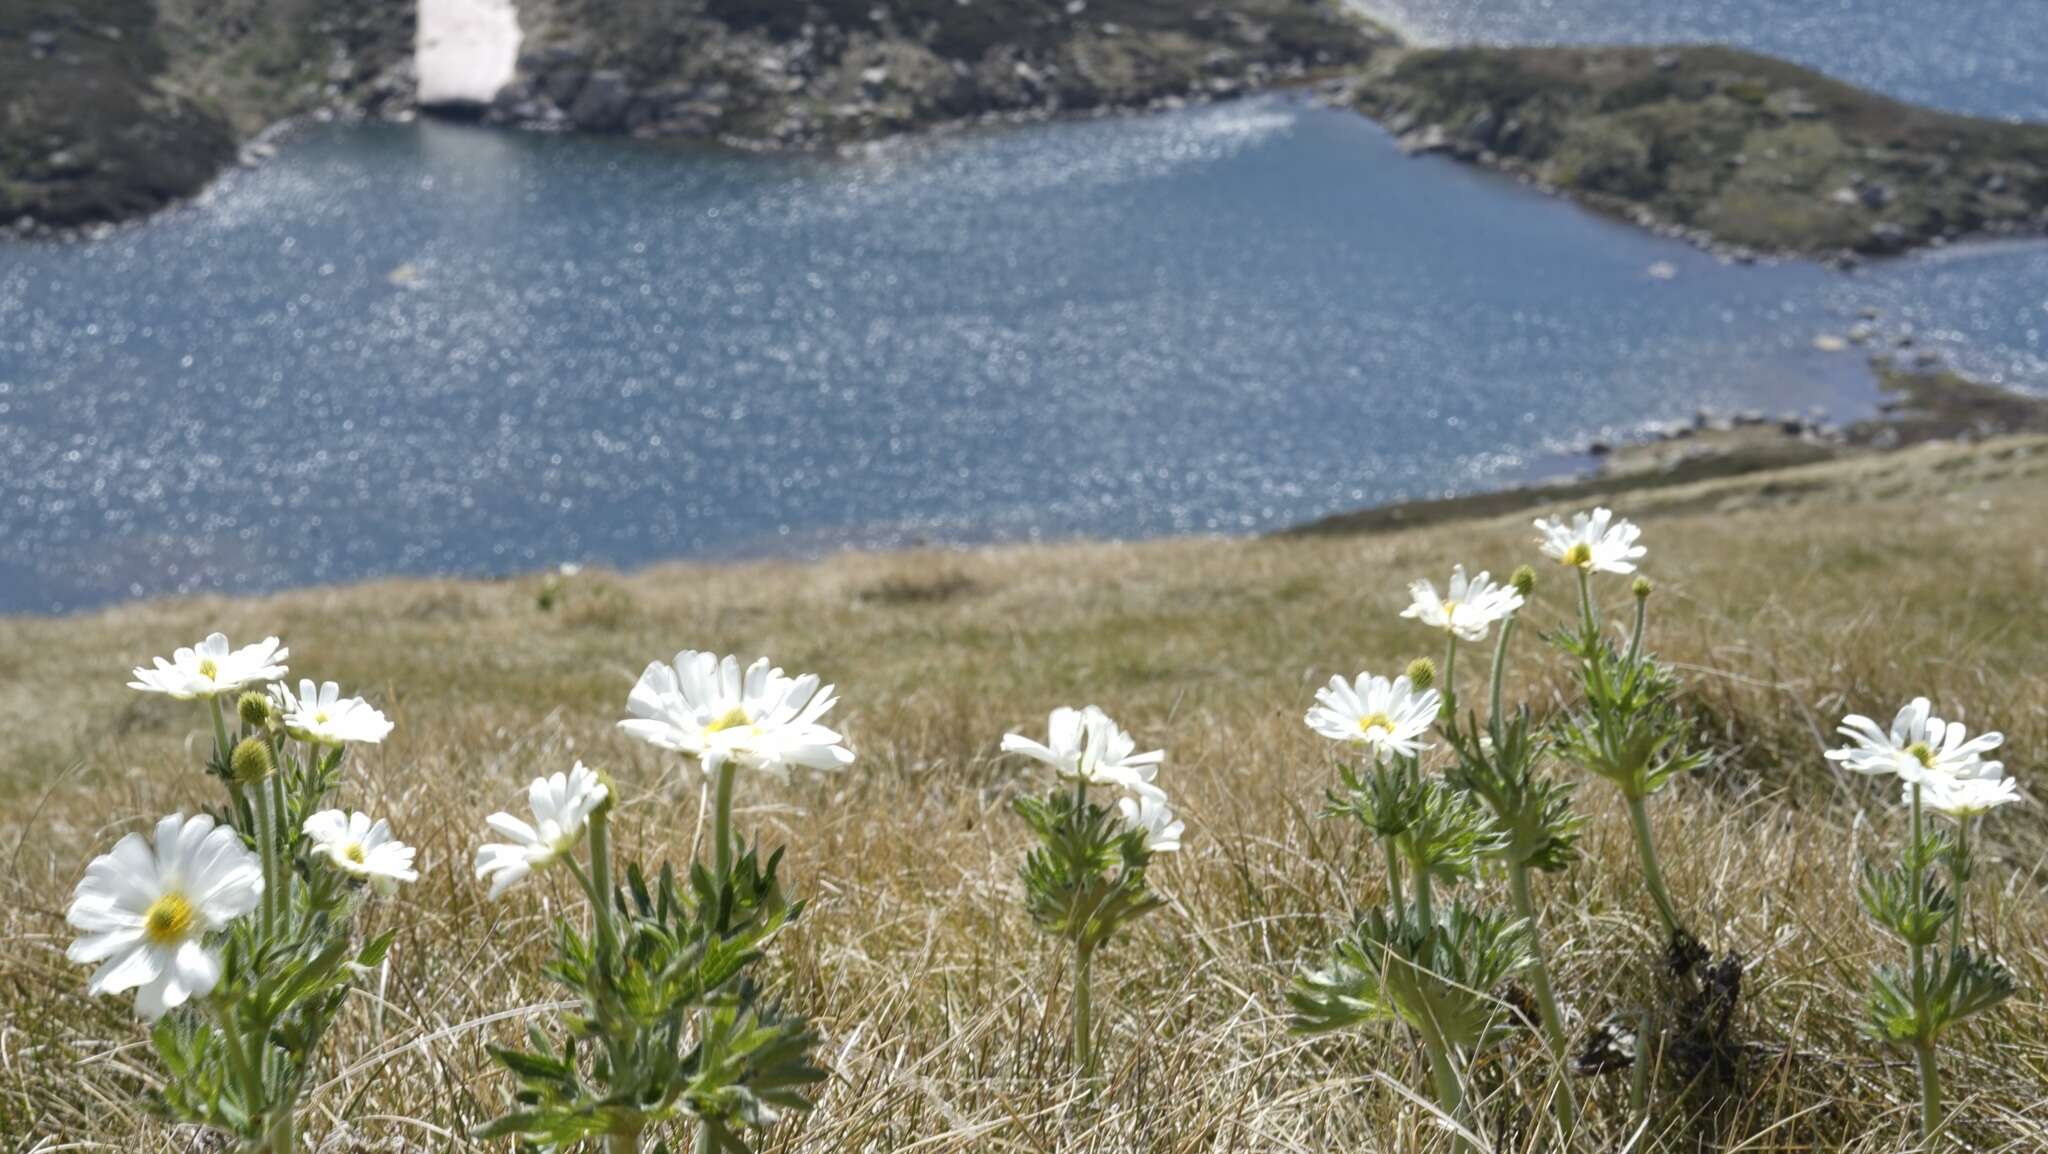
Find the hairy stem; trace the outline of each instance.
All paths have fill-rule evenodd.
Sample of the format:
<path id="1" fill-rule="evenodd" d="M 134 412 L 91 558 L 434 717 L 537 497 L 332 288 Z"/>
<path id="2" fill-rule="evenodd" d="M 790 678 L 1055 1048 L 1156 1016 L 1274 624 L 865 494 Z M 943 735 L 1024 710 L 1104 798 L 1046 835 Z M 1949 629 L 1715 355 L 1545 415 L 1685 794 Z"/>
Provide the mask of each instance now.
<path id="1" fill-rule="evenodd" d="M 1551 981 L 1531 893 L 1528 866 L 1518 862 L 1509 864 L 1508 872 L 1513 903 L 1517 915 L 1527 921 L 1534 962 L 1530 973 L 1538 998 L 1545 1033 L 1555 1060 L 1561 1069 L 1567 1057 L 1567 1042 L 1561 1014 Z M 1567 1138 L 1576 1128 L 1576 1103 L 1567 1078 L 1558 1077 L 1559 1095 L 1555 1100 L 1556 1117 Z"/>
<path id="2" fill-rule="evenodd" d="M 1923 1142 L 1931 1139 L 1941 1126 L 1943 1114 L 1940 1079 L 1934 1043 L 1931 1039 L 1922 1039 L 1914 1045 L 1921 1092 L 1920 1130 Z"/>
<path id="3" fill-rule="evenodd" d="M 713 853 L 715 876 L 721 882 L 730 874 L 733 860 L 733 845 L 731 827 L 731 816 L 736 764 L 728 759 L 719 766 L 714 796 Z"/>
<path id="4" fill-rule="evenodd" d="M 590 894 L 593 910 L 593 920 L 601 965 L 608 968 L 616 963 L 618 943 L 613 922 L 611 870 L 607 802 L 590 815 L 589 822 Z"/>
<path id="5" fill-rule="evenodd" d="M 1425 928 L 1435 926 L 1432 885 L 1429 871 L 1425 865 L 1417 863 L 1415 881 L 1415 910 L 1417 918 Z"/>
<path id="6" fill-rule="evenodd" d="M 1506 655 L 1518 618 L 1510 615 L 1502 624 L 1500 633 L 1496 644 L 1490 676 L 1488 725 L 1490 731 L 1498 741 L 1500 733 L 1500 723 L 1502 696 Z"/>
<path id="7" fill-rule="evenodd" d="M 1439 1106 L 1460 1125 L 1470 1128 L 1466 1116 L 1462 1083 L 1451 1057 L 1449 1044 L 1436 1024 L 1432 1022 L 1424 1025 L 1422 1031 L 1425 1047 L 1429 1057 Z M 1462 1136 L 1458 1136 L 1455 1148 L 1463 1154 L 1470 1154 L 1475 1148 Z"/>
<path id="8" fill-rule="evenodd" d="M 1077 945 L 1075 957 L 1073 1007 L 1073 1046 L 1075 1063 L 1084 1078 L 1091 1077 L 1094 1071 L 1092 1044 L 1092 1008 L 1090 980 L 1091 950 Z"/>
<path id="9" fill-rule="evenodd" d="M 1456 633 L 1449 633 L 1447 637 L 1446 654 L 1441 681 L 1441 693 L 1444 714 L 1449 720 L 1450 726 L 1455 729 L 1457 721 L 1456 662 L 1458 647 L 1458 639 Z"/>
<path id="10" fill-rule="evenodd" d="M 259 911 L 261 935 L 266 942 L 274 940 L 280 888 L 277 833 L 270 782 L 266 780 L 255 783 L 253 809 L 264 886 L 259 903 Z"/>
<path id="11" fill-rule="evenodd" d="M 297 831 L 290 823 L 283 774 L 281 768 L 272 774 L 267 784 L 270 796 L 273 852 L 278 855 L 277 872 L 274 884 L 274 898 L 278 922 L 287 922 L 293 911 L 292 899 L 295 879 L 292 857 L 286 848 L 295 844 Z M 272 885 L 267 883 L 266 893 L 273 893 Z"/>
<path id="12" fill-rule="evenodd" d="M 1627 660 L 1627 667 L 1632 668 L 1637 664 L 1640 658 L 1646 627 L 1647 597 L 1637 597 L 1634 629 L 1631 637 Z"/>
<path id="13" fill-rule="evenodd" d="M 1383 838 L 1382 843 L 1386 857 L 1388 876 L 1388 893 L 1391 918 L 1397 923 L 1402 919 L 1404 902 L 1404 884 L 1400 853 L 1394 838 Z"/>
<path id="14" fill-rule="evenodd" d="M 1590 576 L 1585 569 L 1577 569 L 1582 630 L 1588 645 L 1598 637 L 1598 622 L 1590 591 Z"/>
<path id="15" fill-rule="evenodd" d="M 260 1074 L 251 1061 L 231 1005 L 225 1001 L 216 999 L 211 1003 L 218 1019 L 230 1070 L 241 1084 L 245 1099 L 245 1106 L 251 1113 L 260 1112 L 264 1106 L 263 1083 Z"/>
<path id="16" fill-rule="evenodd" d="M 1680 923 L 1667 890 L 1643 799 L 1639 797 L 1629 797 L 1628 803 L 1646 884 L 1668 931 L 1676 933 L 1680 928 Z"/>

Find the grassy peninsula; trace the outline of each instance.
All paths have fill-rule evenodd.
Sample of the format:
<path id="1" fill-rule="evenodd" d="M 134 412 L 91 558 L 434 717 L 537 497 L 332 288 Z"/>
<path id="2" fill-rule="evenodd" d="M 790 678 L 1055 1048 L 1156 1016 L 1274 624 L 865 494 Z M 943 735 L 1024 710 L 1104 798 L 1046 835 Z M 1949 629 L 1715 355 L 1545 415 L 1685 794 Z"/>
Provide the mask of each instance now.
<path id="1" fill-rule="evenodd" d="M 2007 123 L 1940 112 L 1895 101 L 1775 58 L 1716 45 L 1659 47 L 1467 47 L 1386 53 L 1350 91 L 1358 106 L 1388 125 L 1411 150 L 1442 151 L 1515 173 L 1646 225 L 1662 225 L 1722 244 L 1771 253 L 1882 255 L 1968 235 L 2030 233 L 2048 227 L 2048 125 Z"/>
<path id="2" fill-rule="evenodd" d="M 515 1039 L 559 997 L 538 975 L 562 876 L 492 906 L 467 871 L 483 820 L 531 778 L 583 758 L 633 784 L 613 827 L 626 853 L 684 857 L 698 837 L 699 779 L 612 728 L 641 664 L 684 645 L 770 654 L 839 682 L 853 769 L 784 788 L 750 782 L 740 825 L 792 846 L 785 873 L 813 903 L 766 976 L 823 1029 L 821 1108 L 775 1133 L 778 1151 L 1450 1149 L 1447 1136 L 1391 1082 L 1414 1084 L 1420 1055 L 1393 1030 L 1311 1040 L 1288 1033 L 1282 991 L 1351 911 L 1384 900 L 1377 853 L 1355 828 L 1317 819 L 1332 754 L 1300 721 L 1315 687 L 1335 672 L 1396 668 L 1436 640 L 1398 615 L 1410 577 L 1441 576 L 1453 559 L 1503 572 L 1534 555 L 1525 513 L 1392 532 L 1271 540 L 1193 540 L 839 557 L 827 562 L 578 574 L 542 612 L 539 581 L 392 581 L 255 598 L 143 602 L 67 619 L 0 619 L 6 903 L 0 907 L 0 1121 L 31 1150 L 80 1143 L 169 1154 L 190 1144 L 129 1105 L 148 1072 L 125 1001 L 87 998 L 82 969 L 64 960 L 66 897 L 90 853 L 163 813 L 211 799 L 195 713 L 124 689 L 128 666 L 213 629 L 286 636 L 297 667 L 368 691 L 398 726 L 352 768 L 342 800 L 388 816 L 420 850 L 421 880 L 371 919 L 398 932 L 388 977 L 348 1007 L 306 1118 L 307 1146 L 323 1150 L 477 1150 L 466 1130 L 504 1109 L 511 1086 L 482 1047 Z M 1647 1130 L 1628 1113 L 1625 1074 L 1578 1078 L 1591 1149 L 1780 1149 L 1892 1154 L 1915 1144 L 1910 1065 L 1861 1033 L 1867 967 L 1894 950 L 1857 908 L 1855 852 L 1898 837 L 1897 787 L 1837 774 L 1820 757 L 1842 712 L 1886 712 L 1914 693 L 1969 705 L 1971 726 L 2007 732 L 2006 758 L 2031 792 L 2048 736 L 2048 438 L 1949 445 L 1660 489 L 1620 499 L 1645 528 L 1660 620 L 1651 643 L 1684 673 L 1686 717 L 1714 761 L 1675 784 L 1653 809 L 1675 899 L 1702 934 L 1743 960 L 1725 1078 L 1657 1074 Z M 1016 863 L 1029 836 L 1004 805 L 1038 778 L 996 751 L 1001 732 L 1040 725 L 1052 704 L 1098 700 L 1146 742 L 1165 745 L 1187 847 L 1153 875 L 1170 902 L 1106 957 L 1099 982 L 1111 1064 L 1092 1096 L 1064 1063 L 1065 959 L 1015 905 Z M 1560 993 L 1576 1031 L 1659 996 L 1659 938 L 1635 875 L 1627 816 L 1611 788 L 1585 782 L 1586 864 L 1538 887 Z M 1980 1150 L 2030 1150 L 2048 1142 L 2048 1007 L 2027 996 L 1953 1041 L 1944 1055 L 1959 1137 Z M 2026 806 L 2005 811 L 1978 849 L 1989 884 L 1979 927 L 2031 989 L 2048 988 L 2047 824 Z M 1527 1036 L 1484 1072 L 1481 1108 L 1495 1133 L 1532 1135 L 1525 1079 L 1541 1079 L 1541 1047 Z M 1548 711 L 1566 686 L 1565 670 L 1530 656 L 1509 691 Z M 1544 568 L 1531 623 L 1543 628 L 1571 617 L 1570 581 Z"/>

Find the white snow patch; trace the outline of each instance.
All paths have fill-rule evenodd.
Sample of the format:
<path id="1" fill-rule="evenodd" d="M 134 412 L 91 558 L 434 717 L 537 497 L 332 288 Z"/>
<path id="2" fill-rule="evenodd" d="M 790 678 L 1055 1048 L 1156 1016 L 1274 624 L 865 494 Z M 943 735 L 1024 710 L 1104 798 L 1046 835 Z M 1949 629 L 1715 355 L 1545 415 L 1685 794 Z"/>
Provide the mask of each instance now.
<path id="1" fill-rule="evenodd" d="M 416 49 L 417 99 L 422 106 L 453 104 L 488 104 L 514 76 L 522 36 L 512 0 L 418 0 Z"/>

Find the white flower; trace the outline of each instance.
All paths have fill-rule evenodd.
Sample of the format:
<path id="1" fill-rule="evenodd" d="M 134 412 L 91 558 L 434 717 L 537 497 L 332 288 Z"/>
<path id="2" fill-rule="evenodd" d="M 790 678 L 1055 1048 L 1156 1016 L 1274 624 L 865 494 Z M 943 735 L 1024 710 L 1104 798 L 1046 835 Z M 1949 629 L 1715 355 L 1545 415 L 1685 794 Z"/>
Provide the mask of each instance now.
<path id="1" fill-rule="evenodd" d="M 66 950 L 74 963 L 101 963 L 88 984 L 93 995 L 137 989 L 136 1011 L 150 1022 L 191 998 L 209 995 L 221 976 L 220 956 L 204 947 L 204 936 L 256 908 L 263 888 L 261 864 L 232 827 L 216 826 L 210 815 L 164 817 L 156 826 L 153 842 L 134 832 L 121 838 L 110 853 L 94 858 L 76 888 L 66 921 L 84 934 Z"/>
<path id="2" fill-rule="evenodd" d="M 1413 602 L 1401 615 L 1452 634 L 1463 641 L 1479 641 L 1485 638 L 1491 626 L 1518 611 L 1524 604 L 1524 597 L 1510 585 L 1493 583 L 1485 570 L 1469 580 L 1462 565 L 1456 565 L 1444 596 L 1440 599 L 1431 581 L 1416 580 L 1409 586 Z"/>
<path id="3" fill-rule="evenodd" d="M 301 680 L 297 695 L 282 683 L 271 686 L 270 690 L 287 731 L 294 737 L 311 743 L 330 746 L 351 743 L 379 744 L 394 727 L 382 713 L 360 696 L 341 698 L 339 684 L 329 681 L 317 685 L 309 679 Z"/>
<path id="4" fill-rule="evenodd" d="M 1118 807 L 1127 828 L 1146 831 L 1146 849 L 1152 853 L 1179 851 L 1185 823 L 1178 820 L 1163 797 L 1155 793 L 1147 793 L 1138 796 L 1119 799 Z"/>
<path id="5" fill-rule="evenodd" d="M 2022 800 L 2017 790 L 2017 781 L 2009 777 L 1987 778 L 1948 778 L 1934 777 L 1923 784 L 1923 805 L 1960 822 L 1989 812 L 2003 805 Z M 1903 786 L 1902 804 L 1910 805 L 1912 784 Z"/>
<path id="6" fill-rule="evenodd" d="M 475 869 L 477 878 L 492 878 L 489 898 L 493 900 L 535 871 L 546 868 L 574 849 L 581 838 L 590 815 L 608 797 L 608 791 L 594 772 L 578 761 L 569 772 L 535 779 L 527 792 L 534 825 L 502 811 L 485 819 L 491 829 L 511 839 L 511 844 L 490 843 L 479 847 Z"/>
<path id="7" fill-rule="evenodd" d="M 326 858 L 338 869 L 351 876 L 367 880 L 377 892 L 387 895 L 395 892 L 398 882 L 415 882 L 419 875 L 413 867 L 416 850 L 395 839 L 385 819 L 372 820 L 367 814 L 331 809 L 316 813 L 304 821 L 303 831 L 314 843 L 312 852 Z"/>
<path id="8" fill-rule="evenodd" d="M 1060 778 L 1092 784 L 1117 785 L 1140 794 L 1163 796 L 1152 784 L 1165 755 L 1162 749 L 1137 754 L 1135 740 L 1098 707 L 1091 705 L 1080 711 L 1064 706 L 1050 712 L 1046 745 L 1014 733 L 1004 735 L 1001 745 L 1002 752 L 1019 753 L 1053 767 Z"/>
<path id="9" fill-rule="evenodd" d="M 135 668 L 128 687 L 147 692 L 163 693 L 180 700 L 207 699 L 281 677 L 287 670 L 282 663 L 290 653 L 275 636 L 233 651 L 225 634 L 214 632 L 196 647 L 176 649 L 172 659 L 154 658 L 155 669 Z"/>
<path id="10" fill-rule="evenodd" d="M 1930 700 L 1919 696 L 1898 711 L 1888 732 L 1863 715 L 1847 715 L 1837 731 L 1851 739 L 1851 746 L 1825 752 L 1826 757 L 1857 773 L 1870 774 L 1894 773 L 1909 783 L 1927 784 L 1946 779 L 1997 779 L 2003 776 L 2002 762 L 1984 760 L 1982 754 L 2001 745 L 2002 735 L 1993 731 L 1968 740 L 1964 725 L 1932 716 Z"/>
<path id="11" fill-rule="evenodd" d="M 741 673 L 736 657 L 693 651 L 678 652 L 673 664 L 650 663 L 629 696 L 628 709 L 633 717 L 618 724 L 627 733 L 653 745 L 697 757 L 707 773 L 729 762 L 782 775 L 794 767 L 821 770 L 843 768 L 855 759 L 839 734 L 819 721 L 835 704 L 834 688 L 810 673 L 793 679 L 762 657 Z"/>
<path id="12" fill-rule="evenodd" d="M 1417 691 L 1406 675 L 1391 680 L 1360 672 L 1355 685 L 1338 675 L 1316 693 L 1317 704 L 1306 713 L 1305 723 L 1321 735 L 1340 742 L 1365 744 L 1372 749 L 1376 759 L 1417 756 L 1425 746 L 1421 739 L 1436 721 L 1441 703 L 1436 689 Z"/>
<path id="13" fill-rule="evenodd" d="M 1640 528 L 1626 520 L 1615 520 L 1612 511 L 1603 507 L 1575 514 L 1570 523 L 1538 518 L 1533 525 L 1542 535 L 1538 540 L 1544 553 L 1563 564 L 1588 572 L 1632 573 L 1635 569 L 1634 561 L 1644 556 L 1647 550 L 1636 543 Z"/>

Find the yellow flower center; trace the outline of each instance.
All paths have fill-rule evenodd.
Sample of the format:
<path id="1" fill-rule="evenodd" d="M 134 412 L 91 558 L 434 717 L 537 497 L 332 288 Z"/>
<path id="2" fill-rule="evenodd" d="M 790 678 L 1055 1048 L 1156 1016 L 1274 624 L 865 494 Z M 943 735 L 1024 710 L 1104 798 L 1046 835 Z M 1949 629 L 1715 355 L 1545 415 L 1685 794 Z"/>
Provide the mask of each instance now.
<path id="1" fill-rule="evenodd" d="M 155 946 L 168 946 L 178 944 L 187 938 L 196 920 L 197 914 L 189 900 L 181 893 L 167 892 L 155 900 L 148 908 L 144 917 L 144 930 L 146 938 Z"/>
<path id="2" fill-rule="evenodd" d="M 1370 733 L 1375 727 L 1390 734 L 1394 728 L 1390 718 L 1383 713 L 1375 713 L 1359 719 L 1359 730 L 1364 733 Z"/>
<path id="3" fill-rule="evenodd" d="M 327 724 L 330 719 L 329 715 L 325 710 L 316 712 L 313 719 L 316 724 Z"/>
<path id="4" fill-rule="evenodd" d="M 366 864 L 366 852 L 361 842 L 349 842 L 343 852 L 345 857 L 350 861 L 358 865 Z"/>
<path id="5" fill-rule="evenodd" d="M 1915 742 L 1908 747 L 1906 752 L 1917 760 L 1923 767 L 1932 768 L 1934 764 L 1934 751 L 1924 742 Z"/>
<path id="6" fill-rule="evenodd" d="M 736 706 L 723 715 L 706 725 L 704 730 L 706 734 L 718 733 L 727 729 L 750 725 L 751 720 L 742 708 Z"/>
<path id="7" fill-rule="evenodd" d="M 1565 552 L 1561 559 L 1561 563 L 1565 565 L 1583 568 L 1592 561 L 1592 548 L 1587 542 L 1575 542 Z"/>
<path id="8" fill-rule="evenodd" d="M 210 681 L 217 679 L 219 669 L 217 664 L 212 658 L 204 658 L 199 662 L 198 671 L 200 675 Z"/>

